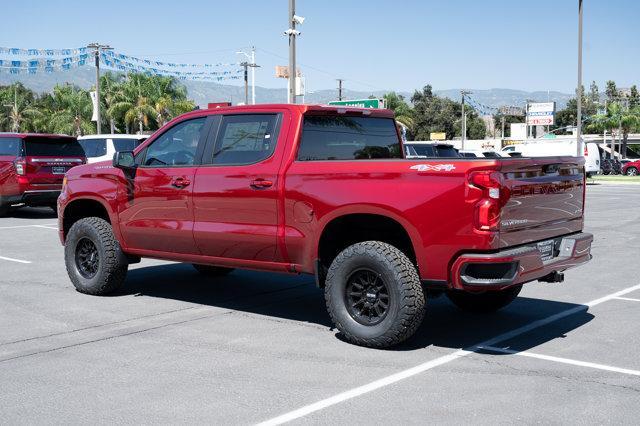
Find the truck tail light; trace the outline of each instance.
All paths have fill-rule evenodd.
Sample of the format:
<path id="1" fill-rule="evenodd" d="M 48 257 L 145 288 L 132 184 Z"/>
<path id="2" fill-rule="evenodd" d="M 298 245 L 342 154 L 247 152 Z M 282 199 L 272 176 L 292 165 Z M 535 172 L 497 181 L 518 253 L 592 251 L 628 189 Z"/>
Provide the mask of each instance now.
<path id="1" fill-rule="evenodd" d="M 588 155 L 588 150 L 586 144 L 585 145 L 584 150 L 584 154 L 583 154 L 586 158 Z"/>
<path id="2" fill-rule="evenodd" d="M 501 210 L 510 197 L 510 191 L 504 184 L 504 180 L 502 174 L 496 171 L 476 171 L 469 174 L 468 180 L 470 185 L 481 191 L 480 199 L 475 203 L 474 225 L 476 229 L 483 231 L 498 231 L 500 224 L 500 216 Z"/>
<path id="3" fill-rule="evenodd" d="M 16 174 L 19 175 L 24 176 L 26 173 L 26 161 L 23 159 L 16 159 L 14 163 L 15 171 L 16 169 Z"/>

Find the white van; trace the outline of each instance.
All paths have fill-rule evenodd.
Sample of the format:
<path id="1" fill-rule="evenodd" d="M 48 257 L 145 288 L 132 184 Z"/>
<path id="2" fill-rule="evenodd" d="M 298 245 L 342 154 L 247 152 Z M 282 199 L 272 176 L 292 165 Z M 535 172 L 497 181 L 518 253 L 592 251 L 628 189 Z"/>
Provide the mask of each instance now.
<path id="1" fill-rule="evenodd" d="M 524 157 L 562 156 L 576 156 L 576 141 L 572 140 L 556 141 L 544 140 L 542 141 L 528 141 L 517 144 L 505 146 L 501 151 L 511 155 L 518 153 Z M 585 171 L 588 176 L 599 173 L 600 167 L 600 153 L 597 144 L 592 142 L 584 143 L 583 155 L 585 158 Z"/>
<path id="2" fill-rule="evenodd" d="M 149 137 L 146 135 L 112 134 L 101 134 L 99 135 L 87 135 L 78 137 L 78 141 L 84 150 L 87 158 L 88 163 L 94 163 L 108 160 L 111 161 L 116 151 L 131 151 Z"/>

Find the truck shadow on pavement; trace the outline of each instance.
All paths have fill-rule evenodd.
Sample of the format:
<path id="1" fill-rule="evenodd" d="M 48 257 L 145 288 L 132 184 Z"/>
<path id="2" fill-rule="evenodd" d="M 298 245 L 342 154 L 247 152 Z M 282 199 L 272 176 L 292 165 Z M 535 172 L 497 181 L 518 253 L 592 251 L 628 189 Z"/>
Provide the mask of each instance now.
<path id="1" fill-rule="evenodd" d="M 323 290 L 316 288 L 314 277 L 246 271 L 235 271 L 224 277 L 204 277 L 187 264 L 171 264 L 158 266 L 140 267 L 130 270 L 124 287 L 117 295 L 131 295 L 178 300 L 190 303 L 276 318 L 296 323 L 317 325 L 331 332 L 335 331 L 326 311 Z M 471 347 L 489 339 L 537 321 L 582 305 L 549 300 L 520 297 L 509 306 L 493 314 L 476 315 L 458 310 L 444 295 L 427 301 L 427 310 L 424 321 L 414 336 L 402 344 L 389 349 L 397 351 L 411 351 L 431 346 L 456 349 Z M 574 314 L 501 343 L 501 347 L 509 346 L 512 350 L 523 351 L 557 338 L 563 338 L 569 332 L 582 326 L 595 317 L 587 311 L 587 305 L 583 310 L 579 310 Z M 338 332 L 336 338 L 343 340 Z"/>
<path id="2" fill-rule="evenodd" d="M 9 210 L 9 211 L 4 217 L 22 219 L 53 219 L 57 218 L 57 213 L 51 209 L 47 207 L 37 208 L 21 208 Z"/>

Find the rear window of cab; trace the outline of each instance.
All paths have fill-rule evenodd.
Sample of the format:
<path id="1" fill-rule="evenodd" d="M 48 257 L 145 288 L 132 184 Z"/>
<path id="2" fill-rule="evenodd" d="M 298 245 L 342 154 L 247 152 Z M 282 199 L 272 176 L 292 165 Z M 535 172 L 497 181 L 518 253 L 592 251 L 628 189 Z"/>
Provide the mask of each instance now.
<path id="1" fill-rule="evenodd" d="M 403 158 L 400 146 L 400 142 L 395 122 L 392 118 L 364 117 L 357 117 L 342 115 L 306 115 L 304 119 L 302 137 L 298 154 L 298 161 L 351 160 L 391 159 Z"/>

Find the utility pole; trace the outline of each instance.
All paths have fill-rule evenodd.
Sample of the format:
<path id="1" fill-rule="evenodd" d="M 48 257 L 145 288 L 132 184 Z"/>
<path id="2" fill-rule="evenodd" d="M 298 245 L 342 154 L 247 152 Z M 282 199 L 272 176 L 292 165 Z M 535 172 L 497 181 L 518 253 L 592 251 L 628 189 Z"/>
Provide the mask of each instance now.
<path id="1" fill-rule="evenodd" d="M 289 11 L 288 16 L 289 20 L 288 24 L 289 28 L 285 31 L 285 35 L 288 35 L 289 39 L 289 81 L 288 102 L 295 104 L 296 102 L 297 75 L 296 68 L 296 37 L 300 35 L 300 32 L 296 30 L 296 24 L 302 24 L 306 18 L 295 15 L 295 0 L 289 0 Z"/>
<path id="2" fill-rule="evenodd" d="M 245 96 L 245 105 L 249 105 L 248 96 L 248 71 L 249 63 L 245 61 L 240 64 L 240 65 L 244 67 L 244 76 Z"/>
<path id="3" fill-rule="evenodd" d="M 97 134 L 101 134 L 101 119 L 100 106 L 101 102 L 100 97 L 100 55 L 102 51 L 113 49 L 108 45 L 104 45 L 97 43 L 92 43 L 88 45 L 87 44 L 87 48 L 94 49 L 95 62 L 96 74 L 96 111 L 97 121 L 96 119 Z"/>
<path id="4" fill-rule="evenodd" d="M 344 79 L 337 79 L 338 83 L 338 100 L 341 101 L 342 101 L 343 97 L 342 98 L 343 88 L 343 83 Z"/>
<path id="5" fill-rule="evenodd" d="M 465 95 L 471 94 L 473 93 L 469 91 L 461 90 L 462 103 L 461 132 L 461 149 L 464 150 L 464 148 L 466 137 L 466 123 L 465 102 Z"/>
<path id="6" fill-rule="evenodd" d="M 255 105 L 256 101 L 255 96 L 255 68 L 261 67 L 255 63 L 255 47 L 252 47 L 251 56 L 242 50 L 235 53 L 244 55 L 247 59 L 251 59 L 251 62 L 243 61 L 240 66 L 244 67 L 245 94 L 245 104 L 249 104 L 248 99 L 248 68 L 251 67 L 251 78 L 252 82 L 251 95 L 251 103 Z"/>
<path id="7" fill-rule="evenodd" d="M 577 138 L 576 143 L 577 149 L 576 156 L 579 157 L 583 156 L 581 135 L 582 131 L 582 37 L 583 15 L 583 0 L 578 0 L 579 5 L 578 18 L 578 60 L 577 105 Z"/>

